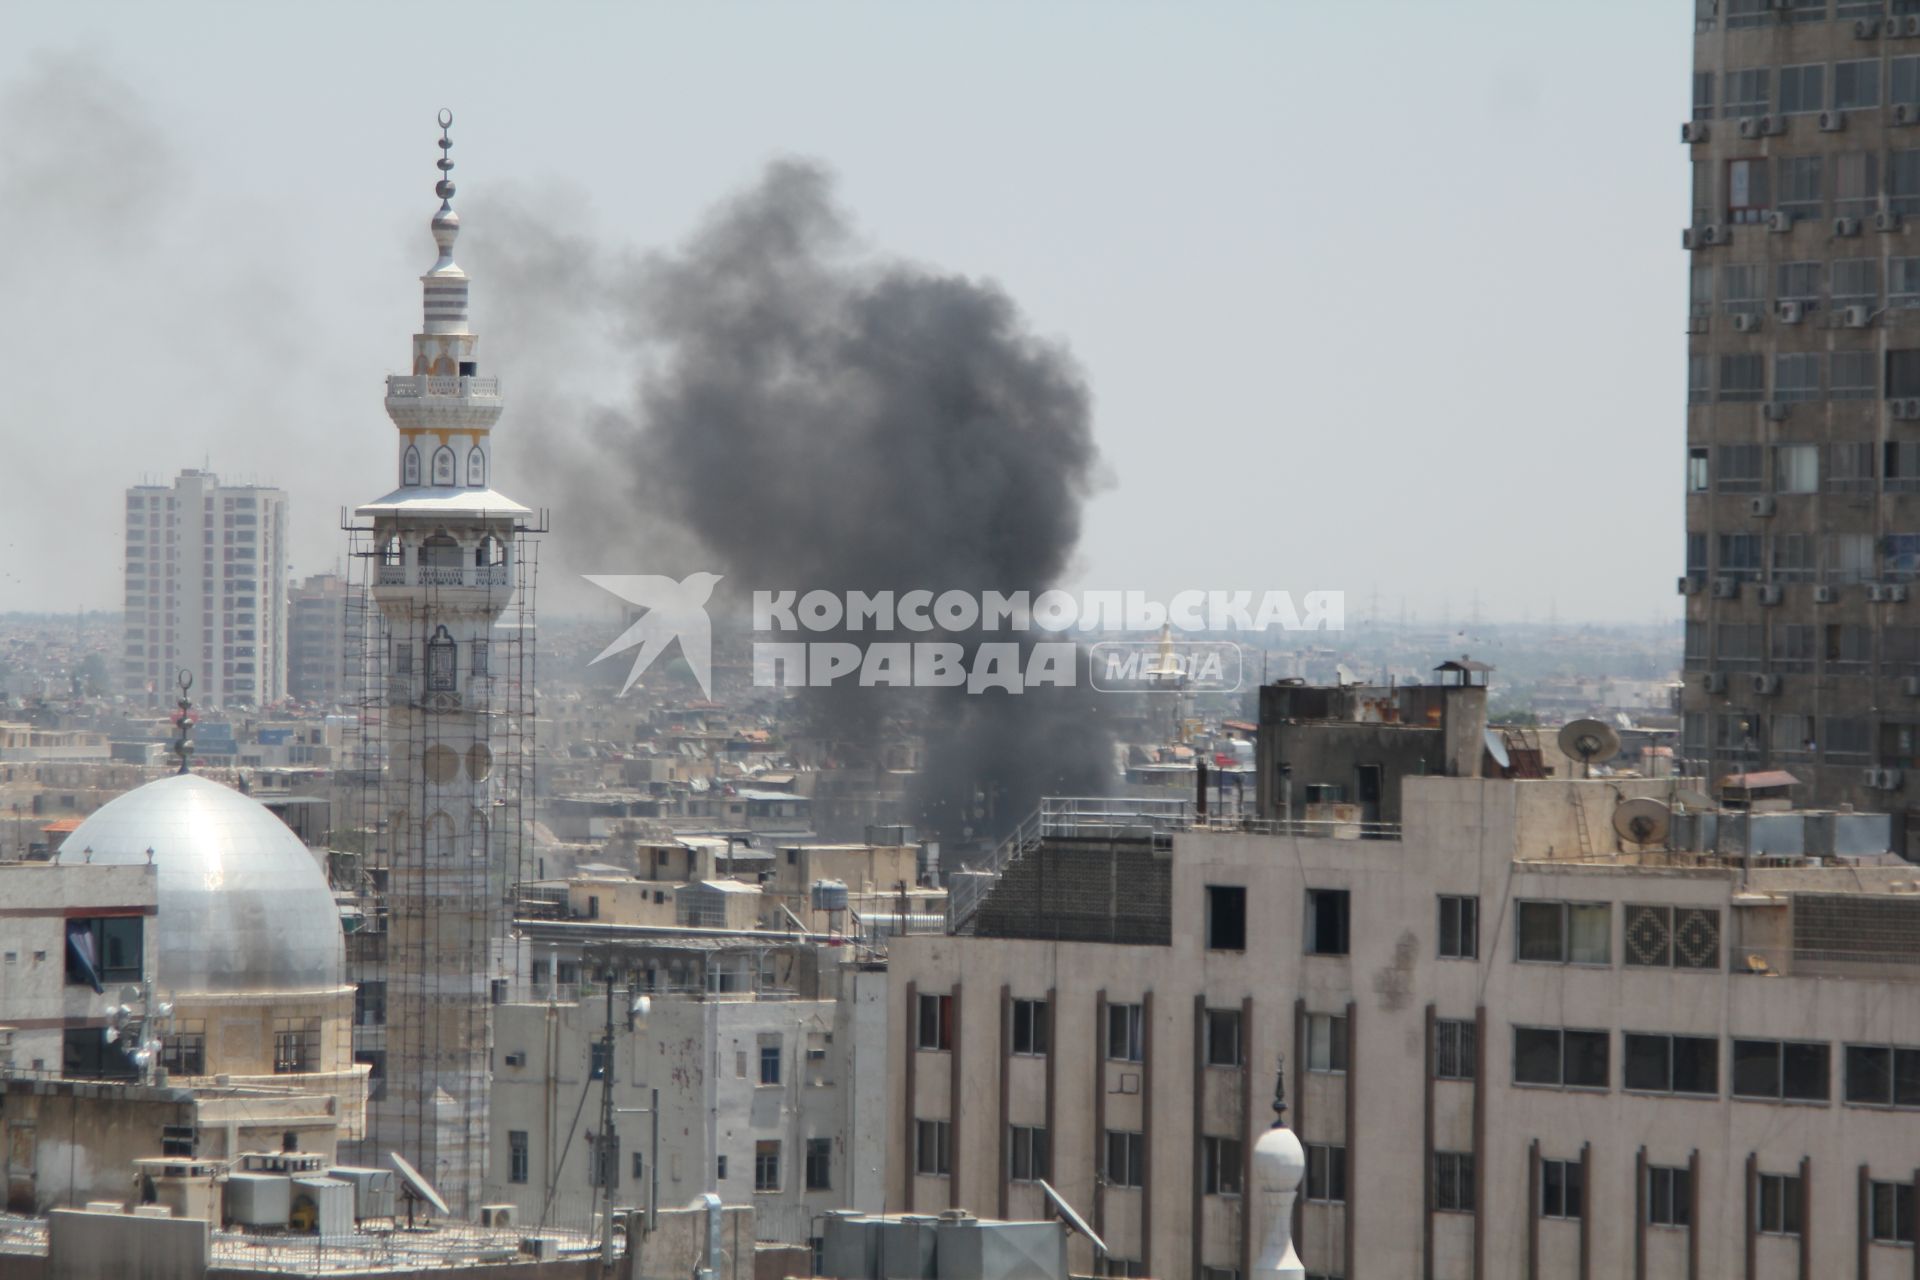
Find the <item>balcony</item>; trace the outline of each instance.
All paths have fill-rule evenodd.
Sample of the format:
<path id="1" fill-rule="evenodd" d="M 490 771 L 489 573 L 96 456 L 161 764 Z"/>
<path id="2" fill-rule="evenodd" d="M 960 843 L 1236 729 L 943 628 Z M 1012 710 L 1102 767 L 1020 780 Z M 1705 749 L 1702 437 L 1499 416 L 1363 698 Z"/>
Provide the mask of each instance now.
<path id="1" fill-rule="evenodd" d="M 470 566 L 410 565 L 380 564 L 376 569 L 375 586 L 398 587 L 414 586 L 452 588 L 504 588 L 510 586 L 509 566 L 503 564 L 475 567 Z"/>
<path id="2" fill-rule="evenodd" d="M 499 397 L 498 379 L 493 377 L 473 377 L 410 375 L 392 375 L 387 378 L 387 398 L 394 399 L 492 399 Z"/>

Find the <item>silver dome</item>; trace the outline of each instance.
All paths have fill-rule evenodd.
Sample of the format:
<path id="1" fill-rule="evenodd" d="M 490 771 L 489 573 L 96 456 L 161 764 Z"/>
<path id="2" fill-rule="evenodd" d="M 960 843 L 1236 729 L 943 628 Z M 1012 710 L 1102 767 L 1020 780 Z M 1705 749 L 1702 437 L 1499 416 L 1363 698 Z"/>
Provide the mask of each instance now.
<path id="1" fill-rule="evenodd" d="M 196 775 L 174 775 L 119 796 L 85 819 L 63 842 L 57 860 L 64 864 L 145 864 L 150 854 L 158 869 L 155 975 L 161 993 L 241 993 L 335 989 L 344 984 L 344 941 L 337 906 L 315 857 L 289 828 L 260 803 L 224 785 Z"/>

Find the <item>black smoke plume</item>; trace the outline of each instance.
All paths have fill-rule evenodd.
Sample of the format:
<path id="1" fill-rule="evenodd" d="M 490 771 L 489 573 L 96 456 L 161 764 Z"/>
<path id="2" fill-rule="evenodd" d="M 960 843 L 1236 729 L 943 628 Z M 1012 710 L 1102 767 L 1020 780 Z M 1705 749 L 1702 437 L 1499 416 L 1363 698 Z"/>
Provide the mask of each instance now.
<path id="1" fill-rule="evenodd" d="M 762 589 L 1026 591 L 1037 597 L 1068 569 L 1097 470 L 1089 388 L 1064 347 L 1034 336 L 1013 300 L 993 284 L 874 255 L 860 243 L 822 168 L 790 160 L 772 165 L 754 186 L 718 207 L 682 247 L 626 265 L 602 294 L 580 264 L 606 257 L 529 237 L 531 219 L 515 219 L 516 264 L 501 264 L 521 303 L 537 278 L 554 296 L 536 310 L 563 304 L 577 327 L 583 298 L 605 307 L 640 374 L 632 411 L 598 410 L 572 439 L 553 420 L 582 417 L 578 407 L 547 406 L 535 486 L 556 511 L 557 531 L 594 546 L 598 571 L 724 572 L 723 592 Z M 1113 765 L 1101 698 L 1083 689 L 1039 688 L 1017 695 L 835 685 L 800 699 L 809 734 L 858 750 L 900 727 L 916 728 L 926 741 L 913 817 L 950 837 L 1016 822 L 1042 793 L 1104 791 Z M 892 641 L 941 639 L 936 635 L 895 631 Z M 830 640 L 836 636 L 801 633 L 761 639 Z"/>

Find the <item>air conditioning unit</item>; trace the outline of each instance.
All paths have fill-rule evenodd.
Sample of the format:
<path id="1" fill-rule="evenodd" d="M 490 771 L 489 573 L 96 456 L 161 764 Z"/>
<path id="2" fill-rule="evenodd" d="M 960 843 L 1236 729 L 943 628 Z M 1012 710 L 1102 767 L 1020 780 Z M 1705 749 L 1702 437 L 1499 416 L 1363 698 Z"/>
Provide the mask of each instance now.
<path id="1" fill-rule="evenodd" d="M 1804 301 L 1793 300 L 1779 302 L 1778 307 L 1778 316 L 1782 323 L 1789 324 L 1799 324 L 1804 318 L 1806 313 L 1807 305 Z"/>
<path id="2" fill-rule="evenodd" d="M 1768 226 L 1770 231 L 1777 233 L 1791 232 L 1796 221 L 1792 214 L 1782 211 L 1777 211 L 1770 214 L 1768 218 Z"/>
<path id="3" fill-rule="evenodd" d="M 1771 673 L 1761 673 L 1751 676 L 1751 688 L 1753 693 L 1757 695 L 1776 695 L 1781 691 L 1782 679 L 1780 675 Z"/>
<path id="4" fill-rule="evenodd" d="M 1842 315 L 1842 320 L 1845 327 L 1852 328 L 1864 328 L 1870 323 L 1872 314 L 1871 309 L 1864 305 L 1851 305 L 1844 308 Z"/>
<path id="5" fill-rule="evenodd" d="M 524 1051 L 515 1051 L 505 1055 L 505 1065 L 509 1067 L 524 1068 L 526 1064 L 526 1055 Z"/>
<path id="6" fill-rule="evenodd" d="M 1834 603 L 1836 599 L 1836 591 L 1833 586 L 1825 584 L 1818 584 L 1813 587 L 1812 598 L 1815 603 L 1822 604 Z"/>
<path id="7" fill-rule="evenodd" d="M 1787 421 L 1790 416 L 1792 407 L 1790 402 L 1778 401 L 1774 401 L 1764 404 L 1764 415 L 1767 421 L 1778 423 Z"/>
<path id="8" fill-rule="evenodd" d="M 1920 420 L 1920 398 L 1910 397 L 1890 399 L 1889 404 L 1890 414 L 1895 420 L 1904 421 Z"/>
<path id="9" fill-rule="evenodd" d="M 1715 598 L 1726 599 L 1734 599 L 1739 597 L 1740 579 L 1732 577 L 1722 577 L 1714 580 L 1712 593 Z"/>
<path id="10" fill-rule="evenodd" d="M 1770 115 L 1761 115 L 1758 119 L 1758 129 L 1761 136 L 1779 136 L 1787 133 L 1788 119 L 1785 115 Z"/>
<path id="11" fill-rule="evenodd" d="M 1821 131 L 1830 132 L 1836 132 L 1844 130 L 1846 122 L 1846 113 L 1839 110 L 1827 110 L 1821 112 L 1818 119 L 1818 126 Z"/>
<path id="12" fill-rule="evenodd" d="M 1718 224 L 1705 224 L 1696 227 L 1683 229 L 1682 240 L 1684 249 L 1695 250 L 1728 243 L 1730 238 L 1725 227 Z"/>
<path id="13" fill-rule="evenodd" d="M 1920 676 L 1907 676 L 1902 678 L 1901 687 L 1904 695 L 1910 697 L 1920 697 Z"/>
<path id="14" fill-rule="evenodd" d="M 1834 219 L 1833 234 L 1837 237 L 1849 237 L 1858 236 L 1862 229 L 1862 221 L 1859 217 L 1845 216 Z"/>
<path id="15" fill-rule="evenodd" d="M 1758 330 L 1761 324 L 1760 315 L 1749 313 L 1738 313 L 1733 318 L 1733 326 L 1735 331 L 1741 333 L 1749 333 Z"/>
<path id="16" fill-rule="evenodd" d="M 1892 122 L 1899 126 L 1910 126 L 1920 122 L 1920 104 L 1910 103 L 1899 103 L 1894 106 L 1892 114 Z"/>
<path id="17" fill-rule="evenodd" d="M 1902 771 L 1895 768 L 1869 768 L 1866 772 L 1866 784 L 1869 788 L 1879 790 L 1898 790 L 1902 783 Z"/>
<path id="18" fill-rule="evenodd" d="M 1854 34 L 1856 39 L 1871 39 L 1878 35 L 1880 22 L 1878 18 L 1870 17 L 1856 19 L 1854 25 Z"/>
<path id="19" fill-rule="evenodd" d="M 1762 518 L 1772 517 L 1776 512 L 1777 502 L 1775 497 L 1770 495 L 1754 496 L 1749 501 L 1749 513 L 1751 517 Z"/>
<path id="20" fill-rule="evenodd" d="M 1692 314 L 1687 317 L 1686 326 L 1686 332 L 1690 334 L 1703 334 L 1709 331 L 1709 319 L 1706 315 Z"/>
<path id="21" fill-rule="evenodd" d="M 1907 37 L 1920 37 L 1920 15 L 1910 15 L 1905 18 L 1903 34 Z"/>
<path id="22" fill-rule="evenodd" d="M 1738 129 L 1741 139 L 1753 139 L 1761 136 L 1760 117 L 1741 117 L 1738 122 Z"/>
<path id="23" fill-rule="evenodd" d="M 1891 583 L 1883 586 L 1884 602 L 1889 603 L 1907 603 L 1909 588 L 1905 583 Z"/>
<path id="24" fill-rule="evenodd" d="M 1703 675 L 1702 686 L 1705 692 L 1711 694 L 1723 694 L 1726 690 L 1726 675 L 1718 672 L 1708 672 Z"/>
<path id="25" fill-rule="evenodd" d="M 481 1224 L 483 1228 L 505 1228 L 513 1225 L 515 1206 L 511 1204 L 501 1203 L 480 1206 Z"/>
<path id="26" fill-rule="evenodd" d="M 1689 596 L 1698 594 L 1701 584 L 1699 578 L 1692 576 L 1680 576 L 1677 581 L 1677 593 Z"/>
<path id="27" fill-rule="evenodd" d="M 1898 231 L 1901 226 L 1901 215 L 1895 211 L 1884 210 L 1877 212 L 1874 216 L 1874 226 L 1876 231 L 1886 233 Z"/>
<path id="28" fill-rule="evenodd" d="M 1758 589 L 1758 595 L 1759 603 L 1765 606 L 1774 606 L 1781 603 L 1783 595 L 1783 590 L 1781 586 L 1776 584 L 1763 584 Z"/>
<path id="29" fill-rule="evenodd" d="M 1680 134 L 1683 144 L 1694 144 L 1707 142 L 1709 135 L 1709 129 L 1706 122 L 1698 121 L 1691 121 L 1682 123 Z"/>
<path id="30" fill-rule="evenodd" d="M 1867 598 L 1870 603 L 1889 603 L 1887 595 L 1888 588 L 1880 584 L 1869 584 L 1867 588 Z"/>

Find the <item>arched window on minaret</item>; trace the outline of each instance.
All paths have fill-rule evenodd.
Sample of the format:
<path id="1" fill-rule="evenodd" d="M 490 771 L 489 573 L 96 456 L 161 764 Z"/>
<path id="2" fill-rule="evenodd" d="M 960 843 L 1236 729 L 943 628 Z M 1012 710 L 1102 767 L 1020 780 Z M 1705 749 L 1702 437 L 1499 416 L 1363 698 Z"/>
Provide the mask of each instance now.
<path id="1" fill-rule="evenodd" d="M 439 625 L 427 645 L 427 672 L 429 693 L 451 693 L 457 689 L 457 651 L 455 643 L 445 625 Z"/>
<path id="2" fill-rule="evenodd" d="M 456 840 L 455 826 L 452 818 L 443 811 L 436 811 L 427 820 L 425 830 L 426 856 L 431 860 L 450 857 L 454 851 Z"/>
<path id="3" fill-rule="evenodd" d="M 489 854 L 489 824 L 487 816 L 483 810 L 476 809 L 472 812 L 470 824 L 470 852 L 472 857 L 485 859 Z"/>
<path id="4" fill-rule="evenodd" d="M 421 460 L 418 448 L 410 444 L 404 453 L 402 484 L 406 486 L 418 486 L 421 482 Z"/>
<path id="5" fill-rule="evenodd" d="M 476 545 L 474 561 L 475 567 L 482 568 L 503 565 L 505 561 L 505 552 L 504 543 L 496 536 L 488 534 Z"/>
<path id="6" fill-rule="evenodd" d="M 432 485 L 436 487 L 452 487 L 455 483 L 455 460 L 453 452 L 449 447 L 443 445 L 435 451 L 432 461 Z"/>
<path id="7" fill-rule="evenodd" d="M 483 452 L 477 445 L 472 447 L 468 455 L 466 484 L 470 487 L 483 487 L 486 483 L 486 474 L 485 457 Z"/>
<path id="8" fill-rule="evenodd" d="M 460 546 L 452 536 L 444 532 L 436 532 L 421 543 L 420 562 L 424 567 L 460 569 L 462 563 Z"/>
<path id="9" fill-rule="evenodd" d="M 402 546 L 399 538 L 394 535 L 390 535 L 381 542 L 379 550 L 379 562 L 386 566 L 400 566 L 403 562 Z"/>

